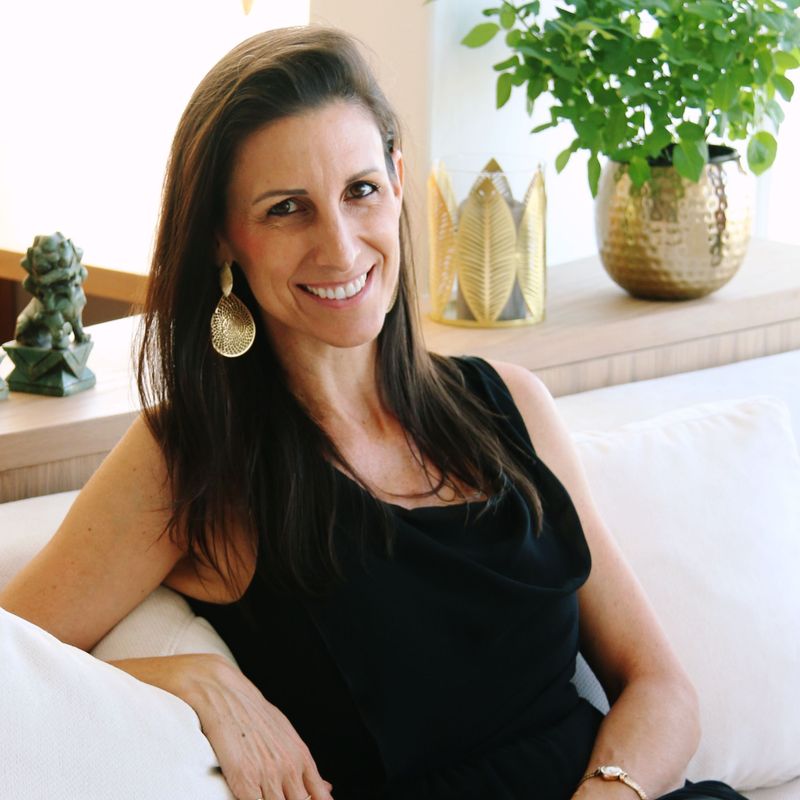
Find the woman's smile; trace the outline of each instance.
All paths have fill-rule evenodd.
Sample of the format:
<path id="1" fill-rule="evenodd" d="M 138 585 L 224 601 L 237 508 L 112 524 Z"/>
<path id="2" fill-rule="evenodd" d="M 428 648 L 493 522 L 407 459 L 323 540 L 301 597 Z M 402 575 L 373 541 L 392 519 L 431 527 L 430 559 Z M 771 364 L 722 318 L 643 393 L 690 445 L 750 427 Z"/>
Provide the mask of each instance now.
<path id="1" fill-rule="evenodd" d="M 299 284 L 303 289 L 318 299 L 337 302 L 330 304 L 334 307 L 341 307 L 345 304 L 340 301 L 352 300 L 362 295 L 372 269 L 347 282 L 316 284 Z"/>

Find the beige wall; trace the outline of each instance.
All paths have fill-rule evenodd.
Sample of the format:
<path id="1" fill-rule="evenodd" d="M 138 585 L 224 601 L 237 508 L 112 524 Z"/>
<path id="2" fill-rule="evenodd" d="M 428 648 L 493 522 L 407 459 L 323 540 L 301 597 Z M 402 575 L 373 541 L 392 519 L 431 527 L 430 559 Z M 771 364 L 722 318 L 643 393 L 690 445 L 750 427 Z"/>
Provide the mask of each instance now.
<path id="1" fill-rule="evenodd" d="M 384 91 L 400 117 L 403 130 L 403 149 L 406 168 L 405 199 L 411 222 L 413 245 L 421 292 L 427 291 L 427 228 L 425 214 L 425 184 L 429 167 L 430 135 L 431 26 L 432 8 L 421 0 L 406 0 L 400 2 L 385 0 L 310 0 L 310 17 L 312 22 L 341 28 L 357 37 L 367 48 L 371 63 Z"/>

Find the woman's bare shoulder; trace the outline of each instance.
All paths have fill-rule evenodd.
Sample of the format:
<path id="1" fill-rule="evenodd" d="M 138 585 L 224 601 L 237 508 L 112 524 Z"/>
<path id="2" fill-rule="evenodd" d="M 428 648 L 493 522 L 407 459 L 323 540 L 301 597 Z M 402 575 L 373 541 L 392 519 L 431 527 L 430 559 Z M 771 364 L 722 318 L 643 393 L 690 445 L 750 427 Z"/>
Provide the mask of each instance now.
<path id="1" fill-rule="evenodd" d="M 507 387 L 526 425 L 528 432 L 538 451 L 543 447 L 547 449 L 557 444 L 563 437 L 564 429 L 553 398 L 547 387 L 541 379 L 529 370 L 516 364 L 492 360 L 487 362 L 494 368 Z"/>
<path id="2" fill-rule="evenodd" d="M 0 605 L 48 630 L 64 641 L 88 649 L 160 583 L 185 553 L 165 532 L 170 515 L 171 501 L 166 465 L 160 448 L 141 417 L 136 419 L 81 491 L 51 540 L 0 594 Z"/>

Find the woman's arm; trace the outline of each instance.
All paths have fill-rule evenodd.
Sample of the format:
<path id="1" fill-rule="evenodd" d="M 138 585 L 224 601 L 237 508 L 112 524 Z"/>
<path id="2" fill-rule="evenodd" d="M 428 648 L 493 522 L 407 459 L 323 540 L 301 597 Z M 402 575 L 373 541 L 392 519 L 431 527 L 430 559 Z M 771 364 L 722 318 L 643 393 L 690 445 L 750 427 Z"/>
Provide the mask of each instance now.
<path id="1" fill-rule="evenodd" d="M 685 769 L 699 742 L 698 704 L 694 689 L 675 655 L 641 587 L 596 510 L 580 460 L 566 428 L 545 385 L 530 372 L 513 364 L 493 364 L 508 386 L 521 413 L 538 454 L 567 489 L 577 509 L 592 556 L 592 571 L 585 585 L 579 590 L 581 650 L 609 696 L 611 708 L 601 727 L 586 771 L 605 765 L 621 766 L 652 799 L 683 784 Z M 576 792 L 575 800 L 622 798 L 635 799 L 635 791 L 619 782 L 607 782 L 597 778 L 585 782 Z"/>
<path id="2" fill-rule="evenodd" d="M 171 504 L 166 469 L 160 449 L 141 419 L 136 421 L 81 491 L 59 529 L 42 551 L 0 591 L 0 606 L 36 624 L 66 643 L 88 650 L 162 582 L 185 556 L 185 550 L 164 534 Z M 125 660 L 111 663 L 135 677 L 169 692 L 187 702 L 195 711 L 237 800 L 254 800 L 260 796 L 286 800 L 301 800 L 310 794 L 313 800 L 330 800 L 330 787 L 319 775 L 309 752 L 289 722 L 232 663 L 211 653 Z"/>

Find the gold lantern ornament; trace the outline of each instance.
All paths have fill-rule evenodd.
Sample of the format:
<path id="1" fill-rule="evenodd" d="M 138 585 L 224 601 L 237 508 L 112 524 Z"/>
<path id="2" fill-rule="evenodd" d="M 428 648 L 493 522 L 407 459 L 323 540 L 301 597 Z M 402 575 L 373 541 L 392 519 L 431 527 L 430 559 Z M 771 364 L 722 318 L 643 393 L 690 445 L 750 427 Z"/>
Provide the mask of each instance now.
<path id="1" fill-rule="evenodd" d="M 428 180 L 428 203 L 430 255 L 430 316 L 434 321 L 461 326 L 484 327 L 502 327 L 534 324 L 544 320 L 546 286 L 545 263 L 545 235 L 546 197 L 542 169 L 538 166 L 521 203 L 514 198 L 508 178 L 497 161 L 492 158 L 477 175 L 465 198 L 458 203 L 451 178 L 443 162 L 435 162 Z"/>

